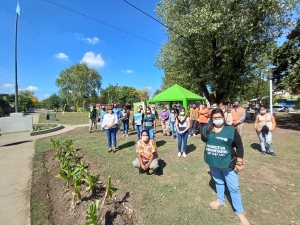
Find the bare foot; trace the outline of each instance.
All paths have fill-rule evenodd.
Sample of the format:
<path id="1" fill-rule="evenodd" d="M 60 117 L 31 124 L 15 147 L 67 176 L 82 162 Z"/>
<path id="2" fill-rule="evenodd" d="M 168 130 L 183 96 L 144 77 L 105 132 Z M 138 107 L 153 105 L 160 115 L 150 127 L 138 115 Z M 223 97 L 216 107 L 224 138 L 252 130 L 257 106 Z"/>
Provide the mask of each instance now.
<path id="1" fill-rule="evenodd" d="M 219 200 L 218 199 L 210 203 L 210 207 L 213 209 L 217 209 L 221 206 L 223 206 Z"/>
<path id="2" fill-rule="evenodd" d="M 250 225 L 250 224 L 246 218 L 245 215 L 245 213 L 242 213 L 236 216 L 240 219 L 241 225 Z"/>

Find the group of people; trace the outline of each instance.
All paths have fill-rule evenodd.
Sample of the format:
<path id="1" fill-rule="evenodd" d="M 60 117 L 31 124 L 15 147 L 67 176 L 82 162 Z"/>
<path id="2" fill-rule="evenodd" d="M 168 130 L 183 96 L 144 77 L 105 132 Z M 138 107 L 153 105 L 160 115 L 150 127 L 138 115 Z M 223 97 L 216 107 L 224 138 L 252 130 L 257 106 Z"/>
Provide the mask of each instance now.
<path id="1" fill-rule="evenodd" d="M 178 157 L 186 157 L 187 145 L 188 137 L 196 136 L 196 128 L 199 128 L 201 139 L 205 143 L 204 160 L 208 165 L 210 169 L 210 173 L 216 184 L 217 199 L 209 204 L 212 209 L 217 209 L 225 204 L 224 194 L 226 185 L 230 193 L 235 213 L 238 217 L 243 225 L 249 225 L 244 213 L 239 186 L 238 173 L 244 169 L 244 150 L 242 142 L 243 128 L 243 123 L 245 119 L 245 109 L 240 106 L 240 102 L 236 101 L 233 108 L 229 112 L 224 105 L 212 104 L 210 110 L 205 104 L 198 108 L 195 103 L 187 112 L 183 106 L 179 109 L 175 106 L 169 112 L 165 107 L 159 115 L 154 104 L 153 106 L 144 108 L 141 106 L 136 109 L 132 119 L 132 125 L 137 132 L 137 141 L 135 149 L 137 157 L 133 162 L 133 166 L 139 169 L 139 173 L 144 173 L 153 170 L 153 174 L 156 174 L 159 167 L 158 158 L 157 147 L 155 143 L 155 135 L 157 123 L 160 119 L 164 136 L 170 136 L 178 139 Z M 101 119 L 101 128 L 105 129 L 107 135 L 108 141 L 109 152 L 116 152 L 116 134 L 119 126 L 122 122 L 123 128 L 123 136 L 128 136 L 128 131 L 130 116 L 130 112 L 125 108 L 122 110 L 116 105 L 113 107 L 109 106 L 100 110 L 99 115 Z M 263 105 L 260 109 L 260 113 L 256 118 L 254 125 L 261 144 L 261 154 L 265 155 L 267 151 L 273 156 L 277 156 L 274 152 L 272 137 L 276 124 L 274 116 L 268 112 Z M 91 125 L 95 122 L 91 119 L 95 117 L 94 106 L 90 113 Z"/>

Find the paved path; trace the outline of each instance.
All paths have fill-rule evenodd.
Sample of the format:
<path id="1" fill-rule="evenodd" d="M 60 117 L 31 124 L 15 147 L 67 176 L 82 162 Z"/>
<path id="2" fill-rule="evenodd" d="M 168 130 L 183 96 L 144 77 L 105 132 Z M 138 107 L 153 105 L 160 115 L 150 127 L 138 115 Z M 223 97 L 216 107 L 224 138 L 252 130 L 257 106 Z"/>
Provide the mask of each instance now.
<path id="1" fill-rule="evenodd" d="M 31 137 L 29 133 L 23 133 L 7 134 L 0 136 L 0 166 L 1 170 L 0 175 L 0 225 L 31 225 L 30 216 L 30 196 L 31 190 L 32 168 L 32 161 L 35 151 L 35 141 L 40 138 L 52 136 L 67 132 L 79 127 L 89 125 L 67 126 L 63 129 L 55 132 Z M 34 123 L 38 123 L 39 118 L 39 114 L 32 114 Z"/>

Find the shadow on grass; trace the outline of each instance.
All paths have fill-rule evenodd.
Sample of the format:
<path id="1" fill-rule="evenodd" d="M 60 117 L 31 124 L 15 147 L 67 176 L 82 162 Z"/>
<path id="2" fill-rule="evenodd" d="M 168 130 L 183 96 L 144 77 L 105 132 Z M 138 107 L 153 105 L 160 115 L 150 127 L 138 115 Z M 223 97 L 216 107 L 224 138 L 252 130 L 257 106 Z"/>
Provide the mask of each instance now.
<path id="1" fill-rule="evenodd" d="M 260 152 L 261 150 L 260 144 L 256 143 L 252 143 L 250 146 L 251 148 Z"/>
<path id="2" fill-rule="evenodd" d="M 295 130 L 299 131 L 300 129 L 300 115 L 298 114 L 283 114 L 279 113 L 275 115 L 276 123 L 278 128 L 284 129 Z"/>
<path id="3" fill-rule="evenodd" d="M 156 142 L 156 146 L 159 147 L 160 147 L 166 144 L 166 141 L 164 140 L 160 140 Z"/>
<path id="4" fill-rule="evenodd" d="M 29 142 L 32 142 L 32 140 L 26 140 L 26 141 L 12 142 L 14 143 L 7 144 L 0 146 L 0 147 L 4 147 L 9 146 L 17 145 Z"/>
<path id="5" fill-rule="evenodd" d="M 196 146 L 193 144 L 191 144 L 187 146 L 187 150 L 186 154 L 188 154 L 196 150 Z"/>
<path id="6" fill-rule="evenodd" d="M 163 170 L 166 166 L 167 165 L 165 161 L 162 159 L 158 159 L 158 162 L 159 166 L 157 170 L 157 176 L 159 176 L 163 175 Z"/>
<path id="7" fill-rule="evenodd" d="M 229 190 L 228 189 L 226 183 L 225 184 L 225 192 L 224 194 L 229 202 L 231 206 L 233 211 L 235 211 L 234 207 L 233 206 L 232 201 Z M 214 190 L 216 193 L 216 184 L 209 170 L 208 173 L 211 177 L 210 182 L 209 180 L 209 185 L 213 191 Z"/>
<path id="8" fill-rule="evenodd" d="M 135 146 L 136 142 L 134 141 L 131 141 L 127 142 L 117 147 L 117 149 L 118 151 L 124 149 L 129 148 Z"/>

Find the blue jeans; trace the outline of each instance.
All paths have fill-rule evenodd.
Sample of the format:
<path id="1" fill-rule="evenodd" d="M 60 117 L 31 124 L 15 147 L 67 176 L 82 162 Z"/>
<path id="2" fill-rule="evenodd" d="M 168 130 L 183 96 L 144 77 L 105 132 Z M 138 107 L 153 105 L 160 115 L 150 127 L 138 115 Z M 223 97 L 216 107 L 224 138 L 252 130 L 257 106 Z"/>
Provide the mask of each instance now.
<path id="1" fill-rule="evenodd" d="M 153 139 L 154 141 L 154 128 L 150 129 L 144 129 L 149 131 L 150 139 Z"/>
<path id="2" fill-rule="evenodd" d="M 113 128 L 111 129 L 105 129 L 108 140 L 108 147 L 111 148 L 112 148 L 112 140 L 115 148 L 117 144 L 116 137 L 117 128 Z"/>
<path id="3" fill-rule="evenodd" d="M 234 169 L 228 168 L 224 168 L 210 167 L 211 176 L 212 176 L 216 184 L 216 188 L 217 196 L 218 200 L 220 201 L 222 205 L 225 205 L 225 200 L 224 196 L 225 190 L 225 181 L 229 191 L 232 201 L 233 206 L 235 210 L 235 215 L 238 215 L 244 212 L 244 208 L 243 210 L 241 195 L 239 187 L 238 173 L 233 170 Z"/>
<path id="4" fill-rule="evenodd" d="M 127 119 L 126 121 L 122 121 L 122 124 L 123 134 L 128 134 L 129 121 Z"/>
<path id="5" fill-rule="evenodd" d="M 140 136 L 142 131 L 142 125 L 136 125 L 136 129 L 138 138 L 138 140 L 140 140 Z"/>
<path id="6" fill-rule="evenodd" d="M 181 152 L 182 140 L 183 142 L 183 152 L 187 153 L 186 152 L 187 148 L 187 141 L 189 133 L 187 130 L 185 133 L 181 134 L 180 135 L 177 131 L 178 145 L 178 152 Z M 182 131 L 186 129 L 185 127 L 180 127 L 178 128 L 180 132 L 181 131 Z"/>
<path id="7" fill-rule="evenodd" d="M 172 137 L 175 137 L 176 131 L 175 125 L 175 121 L 173 122 L 170 121 L 170 126 L 172 133 Z"/>
<path id="8" fill-rule="evenodd" d="M 257 130 L 257 134 L 260 140 L 261 150 L 262 152 L 266 152 L 266 145 L 267 147 L 267 148 L 270 153 L 274 153 L 273 142 L 273 136 L 272 132 L 269 131 L 268 134 L 262 134 L 262 132 L 258 132 Z"/>

